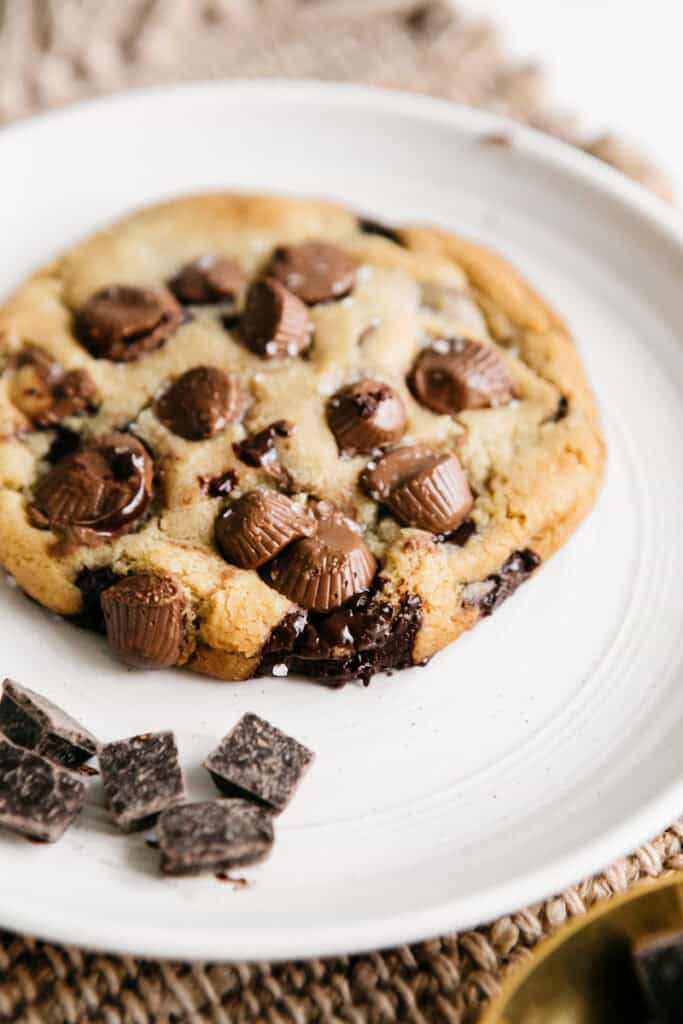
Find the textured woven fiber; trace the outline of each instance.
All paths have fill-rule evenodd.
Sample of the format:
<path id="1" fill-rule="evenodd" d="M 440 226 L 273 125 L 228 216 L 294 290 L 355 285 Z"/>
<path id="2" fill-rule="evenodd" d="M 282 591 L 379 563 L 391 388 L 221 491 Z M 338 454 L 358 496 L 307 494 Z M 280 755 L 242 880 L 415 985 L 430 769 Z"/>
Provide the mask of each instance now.
<path id="1" fill-rule="evenodd" d="M 86 95 L 139 84 L 200 77 L 271 75 L 365 81 L 448 97 L 512 115 L 582 146 L 665 195 L 669 189 L 654 167 L 610 137 L 586 141 L 568 118 L 548 111 L 536 68 L 507 63 L 494 32 L 485 24 L 462 20 L 436 0 L 89 0 L 0 0 L 0 123 Z M 683 821 L 603 873 L 554 898 L 477 929 L 398 949 L 353 957 L 270 965 L 158 963 L 98 955 L 0 933 L 0 1020 L 32 1024 L 209 1024 L 385 1024 L 408 1021 L 418 1024 L 470 1024 L 497 989 L 503 972 L 526 957 L 543 936 L 596 902 L 624 890 L 642 877 L 656 877 L 670 869 L 683 869 Z"/>

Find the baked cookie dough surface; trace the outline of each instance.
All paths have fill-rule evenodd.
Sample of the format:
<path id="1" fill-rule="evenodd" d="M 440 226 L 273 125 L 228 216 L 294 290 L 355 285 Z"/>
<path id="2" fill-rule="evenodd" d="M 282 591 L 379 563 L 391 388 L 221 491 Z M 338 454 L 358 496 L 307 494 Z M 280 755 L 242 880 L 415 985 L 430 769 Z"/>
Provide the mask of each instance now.
<path id="1" fill-rule="evenodd" d="M 593 504 L 603 471 L 604 448 L 596 409 L 581 363 L 565 326 L 509 265 L 490 251 L 445 231 L 426 227 L 386 228 L 329 202 L 215 193 L 178 199 L 137 213 L 84 241 L 29 278 L 0 310 L 0 561 L 25 592 L 52 611 L 106 631 L 113 652 L 135 666 L 180 665 L 227 680 L 295 671 L 336 683 L 422 662 L 489 613 L 561 545 Z"/>

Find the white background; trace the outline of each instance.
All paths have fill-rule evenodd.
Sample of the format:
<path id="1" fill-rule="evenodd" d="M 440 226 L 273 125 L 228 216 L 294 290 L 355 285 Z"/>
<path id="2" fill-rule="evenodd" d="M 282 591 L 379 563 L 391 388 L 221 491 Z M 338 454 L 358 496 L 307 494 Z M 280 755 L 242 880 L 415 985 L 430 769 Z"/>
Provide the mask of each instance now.
<path id="1" fill-rule="evenodd" d="M 523 60 L 537 60 L 545 67 L 552 99 L 561 107 L 580 115 L 581 123 L 591 130 L 616 130 L 636 143 L 663 166 L 675 182 L 679 203 L 683 196 L 683 0 L 458 0 L 457 7 L 463 12 L 489 16 L 498 24 L 508 50 Z"/>

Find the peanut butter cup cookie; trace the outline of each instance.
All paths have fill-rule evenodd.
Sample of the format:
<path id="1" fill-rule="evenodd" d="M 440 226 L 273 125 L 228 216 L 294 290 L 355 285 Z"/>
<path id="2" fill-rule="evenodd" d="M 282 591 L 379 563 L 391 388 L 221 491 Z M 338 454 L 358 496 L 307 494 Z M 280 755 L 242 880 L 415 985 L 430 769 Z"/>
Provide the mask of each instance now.
<path id="1" fill-rule="evenodd" d="M 227 680 L 296 671 L 333 684 L 423 662 L 495 609 L 561 545 L 592 505 L 602 476 L 604 450 L 595 405 L 574 345 L 563 324 L 507 263 L 489 251 L 440 229 L 388 227 L 328 203 L 241 195 L 187 197 L 139 212 L 73 248 L 25 282 L 0 310 L 0 561 L 24 591 L 49 609 L 106 633 L 113 654 L 137 668 L 179 665 Z"/>

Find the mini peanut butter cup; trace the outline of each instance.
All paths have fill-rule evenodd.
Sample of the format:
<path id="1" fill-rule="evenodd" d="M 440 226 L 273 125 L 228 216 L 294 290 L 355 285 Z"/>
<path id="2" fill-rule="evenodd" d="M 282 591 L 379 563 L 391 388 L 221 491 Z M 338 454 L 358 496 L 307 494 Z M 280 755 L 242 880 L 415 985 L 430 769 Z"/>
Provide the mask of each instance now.
<path id="1" fill-rule="evenodd" d="M 13 402 L 33 423 L 35 427 L 43 428 L 56 425 L 68 417 L 76 415 L 96 405 L 96 388 L 88 372 L 80 368 L 67 371 L 43 352 L 37 349 L 29 349 L 19 354 L 14 363 L 15 370 L 10 387 L 10 396 Z"/>
<path id="2" fill-rule="evenodd" d="M 160 347 L 169 339 L 183 321 L 185 314 L 173 295 L 165 289 L 119 285 L 112 285 L 95 293 L 77 313 L 75 323 L 77 336 L 93 356 L 116 362 L 127 362 L 136 360 L 143 355 Z"/>
<path id="3" fill-rule="evenodd" d="M 341 516 L 332 516 L 321 520 L 316 535 L 295 541 L 271 565 L 267 571 L 267 579 L 273 587 L 303 608 L 319 611 L 327 611 L 340 606 L 356 594 L 368 589 L 376 573 L 376 561 L 359 532 Z"/>
<path id="4" fill-rule="evenodd" d="M 460 524 L 471 511 L 473 500 L 468 484 L 459 461 L 455 455 L 442 454 L 421 446 L 411 446 L 396 449 L 369 466 L 361 477 L 363 487 L 370 495 L 390 509 L 402 524 L 436 533 L 446 533 Z"/>
<path id="5" fill-rule="evenodd" d="M 309 536 L 315 532 L 316 524 L 313 518 L 291 499 L 275 491 L 263 488 L 248 492 L 221 513 L 217 519 L 215 532 L 218 546 L 226 560 L 244 569 L 255 569 L 269 561 L 296 539 Z"/>
<path id="6" fill-rule="evenodd" d="M 265 358 L 296 357 L 309 347 L 312 339 L 313 327 L 307 308 L 302 301 L 275 278 L 265 278 L 253 282 L 248 291 L 244 315 L 242 319 L 242 332 L 246 343 L 252 351 Z"/>
<path id="7" fill-rule="evenodd" d="M 335 437 L 341 454 L 352 455 L 371 452 L 375 449 L 398 441 L 404 433 L 406 418 L 403 402 L 395 390 L 388 385 L 375 380 L 363 380 L 343 388 L 330 399 L 327 410 L 328 423 Z"/>
<path id="8" fill-rule="evenodd" d="M 168 281 L 168 286 L 180 303 L 193 305 L 210 304 L 225 301 L 235 302 L 241 295 L 246 285 L 246 278 L 238 264 L 228 258 L 213 254 L 206 254 L 183 266 L 174 277 Z"/>
<path id="9" fill-rule="evenodd" d="M 280 246 L 274 252 L 266 272 L 270 276 L 278 279 L 287 289 L 309 305 L 339 299 L 351 292 L 355 282 L 355 265 L 348 255 L 335 245 L 318 241 L 309 241 L 300 244 Z"/>
<path id="10" fill-rule="evenodd" d="M 129 665 L 141 668 L 156 669 L 175 665 L 181 656 L 185 642 L 186 599 L 180 586 L 172 577 L 146 572 L 125 577 L 101 594 L 101 603 L 108 641 L 113 652 Z"/>
<path id="11" fill-rule="evenodd" d="M 168 429 L 187 440 L 195 441 L 204 440 L 212 437 L 225 428 L 228 423 L 239 418 L 244 408 L 244 398 L 235 374 L 227 374 L 217 367 L 200 366 L 190 370 L 180 376 L 167 390 L 156 403 L 156 415 Z"/>
<path id="12" fill-rule="evenodd" d="M 470 339 L 438 339 L 419 354 L 413 365 L 409 378 L 409 385 L 417 400 L 426 407 L 437 413 L 455 414 L 467 409 L 479 409 L 507 405 L 515 396 L 515 390 L 503 358 L 492 347 Z"/>
<path id="13" fill-rule="evenodd" d="M 109 535 L 127 532 L 145 512 L 153 495 L 153 461 L 143 445 L 129 434 L 112 433 L 101 437 L 92 445 L 64 456 L 37 484 L 30 512 L 34 524 L 62 532 L 72 527 L 87 529 Z"/>

